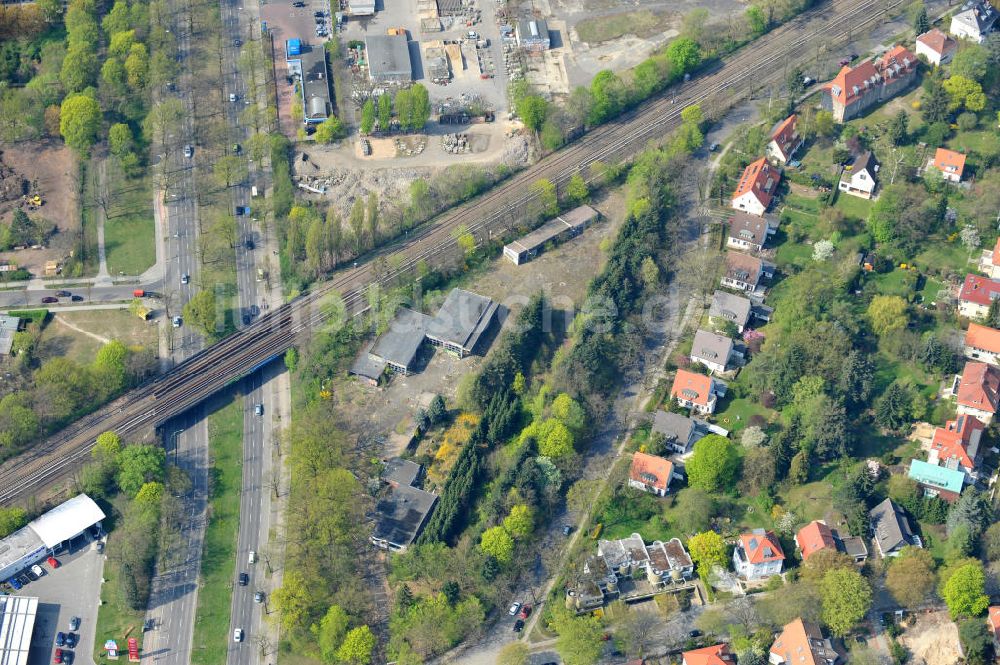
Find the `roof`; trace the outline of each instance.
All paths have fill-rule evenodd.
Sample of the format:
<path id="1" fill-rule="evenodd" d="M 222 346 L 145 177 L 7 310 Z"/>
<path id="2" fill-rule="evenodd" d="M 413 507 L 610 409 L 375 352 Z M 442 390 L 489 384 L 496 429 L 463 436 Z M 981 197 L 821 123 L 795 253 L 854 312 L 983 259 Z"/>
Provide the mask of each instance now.
<path id="1" fill-rule="evenodd" d="M 479 339 L 488 327 L 498 307 L 490 298 L 457 288 L 451 291 L 435 317 L 428 324 L 426 330 L 427 336 L 439 341 L 457 345 L 469 351 L 474 348 Z"/>
<path id="2" fill-rule="evenodd" d="M 733 340 L 726 336 L 703 330 L 698 330 L 695 335 L 690 356 L 696 360 L 703 360 L 725 366 L 733 350 Z"/>
<path id="3" fill-rule="evenodd" d="M 865 171 L 872 175 L 874 175 L 875 160 L 871 151 L 866 151 L 855 157 L 850 166 L 852 176 L 858 172 Z"/>
<path id="4" fill-rule="evenodd" d="M 301 54 L 296 58 L 300 60 L 302 71 L 302 80 L 303 110 L 307 119 L 320 121 L 328 117 L 331 107 L 330 78 L 326 58 L 326 52 L 322 47 L 303 46 Z"/>
<path id="5" fill-rule="evenodd" d="M 844 66 L 833 80 L 825 86 L 833 98 L 841 104 L 847 106 L 857 102 L 870 91 L 890 80 L 915 71 L 918 60 L 914 54 L 901 45 L 897 45 L 879 58 L 861 62 L 856 67 Z"/>
<path id="6" fill-rule="evenodd" d="M 801 528 L 796 535 L 796 541 L 800 549 L 803 561 L 808 560 L 809 556 L 817 551 L 824 549 L 836 549 L 836 542 L 832 532 L 828 525 L 822 521 L 816 520 Z"/>
<path id="7" fill-rule="evenodd" d="M 511 242 L 508 246 L 518 252 L 529 251 L 541 246 L 570 229 L 581 229 L 599 217 L 599 213 L 591 207 L 584 205 L 570 211 L 551 220 L 532 232 L 515 241 Z"/>
<path id="8" fill-rule="evenodd" d="M 891 551 L 904 546 L 909 545 L 913 542 L 913 535 L 907 517 L 903 512 L 892 500 L 887 498 L 870 511 L 869 516 L 874 534 L 874 537 L 883 553 Z"/>
<path id="9" fill-rule="evenodd" d="M 957 395 L 958 405 L 992 413 L 996 413 L 998 402 L 998 392 L 1000 392 L 1000 370 L 986 363 L 969 361 L 966 364 L 961 377 Z"/>
<path id="10" fill-rule="evenodd" d="M 761 246 L 765 244 L 770 226 L 766 220 L 760 217 L 741 212 L 736 212 L 730 216 L 728 221 L 729 227 L 728 233 L 729 237 L 756 244 Z"/>
<path id="11" fill-rule="evenodd" d="M 386 461 L 382 475 L 382 479 L 387 482 L 400 485 L 413 486 L 419 477 L 422 466 L 412 461 L 396 457 Z"/>
<path id="12" fill-rule="evenodd" d="M 636 532 L 627 537 L 617 540 L 598 540 L 598 553 L 603 559 L 608 567 L 613 570 L 629 564 L 642 564 L 650 559 L 642 537 Z"/>
<path id="13" fill-rule="evenodd" d="M 529 41 L 534 41 L 536 42 L 549 40 L 549 35 L 547 25 L 545 21 L 541 19 L 531 18 L 523 18 L 518 21 L 518 37 L 522 42 Z"/>
<path id="14" fill-rule="evenodd" d="M 18 330 L 20 323 L 20 318 L 0 314 L 0 355 L 9 355 L 13 344 L 15 334 Z"/>
<path id="15" fill-rule="evenodd" d="M 348 7 L 351 14 L 356 15 L 373 15 L 375 12 L 375 0 L 348 0 Z"/>
<path id="16" fill-rule="evenodd" d="M 372 77 L 385 76 L 399 76 L 412 77 L 412 70 L 407 35 L 369 35 L 365 37 L 366 54 L 367 54 L 369 70 Z"/>
<path id="17" fill-rule="evenodd" d="M 1000 266 L 1000 237 L 998 237 L 993 250 L 992 255 L 992 264 L 995 266 Z"/>
<path id="18" fill-rule="evenodd" d="M 671 480 L 673 465 L 671 461 L 661 457 L 640 452 L 634 452 L 629 474 L 630 480 L 664 491 L 668 489 Z"/>
<path id="19" fill-rule="evenodd" d="M 784 120 L 776 124 L 771 130 L 770 139 L 778 146 L 783 158 L 787 160 L 790 155 L 801 141 L 796 132 L 797 115 L 793 114 Z"/>
<path id="20" fill-rule="evenodd" d="M 972 415 L 960 414 L 953 420 L 947 421 L 945 427 L 936 428 L 931 444 L 932 450 L 936 452 L 940 463 L 950 467 L 949 462 L 955 462 L 967 468 L 974 468 L 974 462 L 968 453 L 968 449 L 973 433 L 985 429 L 985 425 Z"/>
<path id="21" fill-rule="evenodd" d="M 960 495 L 963 487 L 965 476 L 963 472 L 928 463 L 917 459 L 912 459 L 908 476 L 920 484 Z"/>
<path id="22" fill-rule="evenodd" d="M 78 535 L 86 529 L 103 520 L 106 516 L 99 506 L 88 496 L 83 493 L 66 501 L 42 515 L 28 525 L 38 536 L 47 548 L 53 548 L 63 542 Z"/>
<path id="23" fill-rule="evenodd" d="M 1000 628 L 1000 606 L 993 605 L 988 608 L 988 615 L 987 622 L 991 632 L 996 634 Z"/>
<path id="24" fill-rule="evenodd" d="M 964 154 L 943 148 L 937 148 L 933 162 L 934 166 L 944 173 L 952 174 L 961 178 L 963 173 L 966 160 L 966 156 Z"/>
<path id="25" fill-rule="evenodd" d="M 837 662 L 840 656 L 824 638 L 818 625 L 805 622 L 799 618 L 786 625 L 776 639 L 770 649 L 770 653 L 779 658 L 781 663 L 792 665 L 824 665 Z"/>
<path id="26" fill-rule="evenodd" d="M 965 345 L 968 346 L 993 353 L 1000 353 L 1000 330 L 974 323 L 970 323 L 965 339 Z"/>
<path id="27" fill-rule="evenodd" d="M 677 413 L 657 410 L 653 418 L 652 431 L 664 435 L 668 441 L 674 441 L 686 445 L 690 439 L 693 432 L 697 426 L 697 422 L 693 419 Z"/>
<path id="28" fill-rule="evenodd" d="M 765 208 L 768 207 L 775 194 L 781 175 L 780 170 L 770 165 L 765 158 L 761 157 L 746 167 L 733 195 L 734 199 L 749 193 L 753 194 Z"/>
<path id="29" fill-rule="evenodd" d="M 383 359 L 393 364 L 408 368 L 413 362 L 425 337 L 425 331 L 432 318 L 408 308 L 402 307 L 397 312 L 388 329 L 377 338 L 370 351 L 373 356 Z"/>
<path id="30" fill-rule="evenodd" d="M 39 601 L 37 597 L 0 596 L 0 665 L 27 665 L 29 652 Z"/>
<path id="31" fill-rule="evenodd" d="M 751 302 L 748 298 L 717 289 L 713 295 L 709 312 L 709 316 L 713 318 L 722 318 L 731 321 L 741 328 L 749 321 L 751 310 Z"/>
<path id="32" fill-rule="evenodd" d="M 437 499 L 436 495 L 408 485 L 390 486 L 387 493 L 376 505 L 376 517 L 373 538 L 402 547 L 408 546 L 416 537 L 434 506 Z"/>
<path id="33" fill-rule="evenodd" d="M 967 274 L 967 276 L 960 292 L 960 300 L 976 304 L 987 307 L 995 300 L 1000 297 L 1000 280 L 994 280 L 983 276 L 971 274 Z"/>
<path id="34" fill-rule="evenodd" d="M 685 400 L 701 406 L 707 406 L 712 392 L 712 381 L 711 377 L 682 369 L 678 369 L 671 390 L 671 396 L 679 396 Z"/>
<path id="35" fill-rule="evenodd" d="M 777 537 L 773 532 L 755 528 L 752 532 L 741 534 L 739 538 L 739 546 L 742 550 L 747 561 L 751 564 L 761 564 L 776 561 L 783 561 L 785 557 Z"/>
<path id="36" fill-rule="evenodd" d="M 375 358 L 370 355 L 370 350 L 374 343 L 370 343 L 356 358 L 350 369 L 350 373 L 359 376 L 375 381 L 379 381 L 385 370 L 387 364 L 384 359 L 379 358 Z"/>
<path id="37" fill-rule="evenodd" d="M 725 258 L 726 270 L 725 274 L 727 278 L 756 286 L 763 271 L 763 261 L 756 257 L 740 252 L 728 251 Z"/>
<path id="38" fill-rule="evenodd" d="M 974 28 L 981 34 L 989 31 L 997 20 L 997 10 L 992 7 L 988 2 L 969 2 L 963 6 L 962 10 L 953 16 L 953 20 L 957 20 Z"/>
<path id="39" fill-rule="evenodd" d="M 684 665 L 730 665 L 734 662 L 732 658 L 727 644 L 720 644 L 712 646 L 687 651 L 682 653 L 682 657 Z"/>
<path id="40" fill-rule="evenodd" d="M 917 37 L 916 41 L 940 55 L 944 55 L 949 52 L 954 51 L 957 47 L 957 42 L 939 29 L 935 27 Z"/>
<path id="41" fill-rule="evenodd" d="M 679 538 L 675 537 L 661 544 L 666 555 L 671 570 L 675 570 L 687 568 L 691 568 L 693 564 L 692 560 Z"/>

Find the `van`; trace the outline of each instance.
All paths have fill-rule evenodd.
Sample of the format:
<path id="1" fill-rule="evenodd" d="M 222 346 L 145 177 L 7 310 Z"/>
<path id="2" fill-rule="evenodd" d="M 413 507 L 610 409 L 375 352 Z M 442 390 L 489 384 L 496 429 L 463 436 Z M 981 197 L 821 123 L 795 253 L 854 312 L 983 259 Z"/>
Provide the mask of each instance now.
<path id="1" fill-rule="evenodd" d="M 256 563 L 256 559 L 257 559 L 255 550 L 254 552 L 252 549 L 249 553 L 248 558 L 248 563 L 251 565 Z"/>

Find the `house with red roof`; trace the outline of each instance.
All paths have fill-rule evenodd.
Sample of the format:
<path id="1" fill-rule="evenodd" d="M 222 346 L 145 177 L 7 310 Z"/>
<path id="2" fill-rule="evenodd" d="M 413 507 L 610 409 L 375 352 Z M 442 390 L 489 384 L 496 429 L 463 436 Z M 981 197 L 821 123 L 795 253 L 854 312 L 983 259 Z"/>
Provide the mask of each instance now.
<path id="1" fill-rule="evenodd" d="M 860 116 L 870 107 L 887 100 L 901 93 L 915 81 L 919 62 L 916 56 L 903 46 L 897 45 L 881 56 L 859 63 L 856 67 L 844 66 L 833 80 L 822 87 L 825 93 L 822 99 L 823 106 L 831 111 L 836 121 L 842 123 Z"/>
<path id="2" fill-rule="evenodd" d="M 810 556 L 818 551 L 826 549 L 845 553 L 853 558 L 856 563 L 862 563 L 867 559 L 868 551 L 863 538 L 850 536 L 842 538 L 836 529 L 832 529 L 822 520 L 814 520 L 799 530 L 795 536 L 796 549 L 800 552 L 803 561 L 807 561 Z"/>
<path id="3" fill-rule="evenodd" d="M 970 322 L 964 341 L 964 355 L 971 360 L 977 360 L 1000 366 L 1000 330 Z"/>
<path id="4" fill-rule="evenodd" d="M 772 278 L 776 267 L 775 265 L 760 258 L 749 254 L 733 251 L 727 251 L 725 258 L 725 268 L 720 281 L 722 286 L 751 293 L 764 291 L 763 281 Z"/>
<path id="5" fill-rule="evenodd" d="M 968 484 L 974 482 L 980 442 L 985 425 L 975 416 L 962 414 L 951 420 L 946 422 L 945 426 L 936 428 L 928 450 L 928 463 L 961 472 L 965 475 L 964 482 Z"/>
<path id="6" fill-rule="evenodd" d="M 928 63 L 937 66 L 950 62 L 957 48 L 957 42 L 942 31 L 935 27 L 917 37 L 915 50 L 918 57 L 922 55 L 927 58 Z"/>
<path id="7" fill-rule="evenodd" d="M 771 128 L 770 139 L 765 151 L 767 156 L 775 163 L 787 163 L 801 146 L 803 142 L 802 138 L 797 132 L 796 126 L 797 122 L 797 115 L 793 114 Z"/>
<path id="8" fill-rule="evenodd" d="M 747 166 L 740 179 L 732 198 L 731 205 L 733 209 L 743 211 L 753 215 L 762 216 L 770 205 L 775 195 L 781 179 L 781 170 L 767 162 L 766 158 L 762 157 Z"/>
<path id="9" fill-rule="evenodd" d="M 736 662 L 735 656 L 731 653 L 727 644 L 716 645 L 683 652 L 682 655 L 682 665 L 731 665 Z"/>
<path id="10" fill-rule="evenodd" d="M 965 280 L 959 294 L 959 314 L 967 318 L 982 318 L 987 316 L 991 303 L 1000 297 L 1000 279 L 994 279 L 969 273 Z"/>
<path id="11" fill-rule="evenodd" d="M 635 452 L 633 456 L 632 463 L 630 468 L 628 486 L 660 496 L 665 496 L 668 492 L 673 473 L 673 463 L 669 460 L 662 457 L 641 452 Z"/>
<path id="12" fill-rule="evenodd" d="M 957 414 L 962 415 L 968 415 L 973 416 L 983 424 L 988 425 L 996 412 L 1000 397 L 1000 369 L 986 363 L 970 361 L 966 363 L 963 373 L 958 379 L 956 392 L 957 400 Z"/>
<path id="13" fill-rule="evenodd" d="M 828 638 L 824 638 L 819 625 L 805 622 L 799 618 L 785 626 L 771 647 L 768 662 L 772 665 L 836 665 L 842 661 L 842 656 L 835 649 L 832 643 Z"/>
<path id="14" fill-rule="evenodd" d="M 992 636 L 995 651 L 1000 653 L 1000 606 L 994 605 L 988 608 L 987 624 L 988 629 Z"/>
<path id="15" fill-rule="evenodd" d="M 724 395 L 727 387 L 725 383 L 712 377 L 678 368 L 671 390 L 671 397 L 676 400 L 678 404 L 704 414 L 710 414 L 714 412 L 718 397 Z"/>
<path id="16" fill-rule="evenodd" d="M 781 573 L 785 557 L 777 537 L 773 532 L 762 529 L 755 529 L 748 533 L 741 534 L 733 553 L 733 561 L 736 572 L 739 576 L 748 581 L 764 580 Z"/>
<path id="17" fill-rule="evenodd" d="M 960 182 L 963 176 L 966 157 L 964 154 L 943 148 L 937 148 L 934 157 L 928 161 L 927 168 L 934 168 L 941 172 L 943 179 L 950 182 L 956 183 Z"/>

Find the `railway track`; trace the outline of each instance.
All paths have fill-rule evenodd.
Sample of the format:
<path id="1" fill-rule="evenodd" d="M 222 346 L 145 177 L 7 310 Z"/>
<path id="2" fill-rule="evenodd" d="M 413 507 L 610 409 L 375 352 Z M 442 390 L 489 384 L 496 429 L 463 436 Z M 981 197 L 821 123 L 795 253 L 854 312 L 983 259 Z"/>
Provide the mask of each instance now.
<path id="1" fill-rule="evenodd" d="M 414 271 L 423 260 L 430 263 L 458 247 L 452 231 L 463 226 L 481 243 L 495 232 L 516 226 L 518 213 L 535 200 L 529 185 L 543 177 L 562 187 L 575 172 L 591 182 L 590 166 L 600 161 L 609 163 L 630 157 L 680 124 L 681 109 L 698 103 L 709 113 L 719 112 L 754 90 L 782 82 L 785 63 L 801 62 L 820 39 L 830 48 L 883 21 L 904 6 L 903 0 L 884 0 L 875 8 L 869 0 L 835 0 L 821 4 L 752 43 L 704 74 L 667 90 L 665 94 L 586 134 L 576 142 L 536 163 L 478 198 L 443 215 L 421 229 L 369 256 L 367 262 L 339 273 L 322 285 L 260 318 L 257 322 L 196 354 L 162 376 L 139 387 L 57 433 L 33 449 L 0 466 L 0 506 L 23 501 L 70 475 L 88 458 L 97 434 L 112 429 L 125 438 L 167 421 L 287 350 L 304 331 L 314 330 L 328 321 L 324 305 L 336 293 L 350 316 L 366 310 L 366 288 L 373 283 L 387 284 Z M 371 270 L 371 258 L 388 257 L 393 268 L 375 279 Z"/>

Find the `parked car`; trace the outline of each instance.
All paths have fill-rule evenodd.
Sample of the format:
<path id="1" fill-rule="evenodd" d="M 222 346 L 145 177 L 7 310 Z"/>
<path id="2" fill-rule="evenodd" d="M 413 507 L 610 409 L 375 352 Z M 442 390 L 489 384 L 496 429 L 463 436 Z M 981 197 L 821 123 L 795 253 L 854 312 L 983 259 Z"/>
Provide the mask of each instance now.
<path id="1" fill-rule="evenodd" d="M 518 602 L 513 602 L 509 609 L 507 613 L 511 616 L 515 616 L 521 608 L 521 604 Z"/>
<path id="2" fill-rule="evenodd" d="M 184 272 L 181 276 L 181 283 L 185 285 L 189 283 L 190 279 L 189 274 L 185 273 Z"/>
<path id="3" fill-rule="evenodd" d="M 702 635 L 702 631 L 698 630 L 693 630 L 689 631 L 689 637 L 694 638 L 700 637 Z"/>
<path id="4" fill-rule="evenodd" d="M 98 553 L 99 554 L 103 554 L 104 550 L 104 542 L 102 541 L 97 541 L 96 545 L 96 549 Z"/>
<path id="5" fill-rule="evenodd" d="M 72 651 L 63 651 L 63 661 L 65 665 L 71 665 L 74 660 L 74 655 Z"/>
<path id="6" fill-rule="evenodd" d="M 36 564 L 31 567 L 31 571 L 40 578 L 44 573 L 43 569 L 38 565 Z"/>
<path id="7" fill-rule="evenodd" d="M 233 41 L 234 47 L 240 47 L 242 44 L 241 40 L 238 38 Z"/>
<path id="8" fill-rule="evenodd" d="M 563 529 L 562 531 L 564 536 L 569 536 L 572 532 L 572 527 L 568 525 L 564 525 Z"/>
<path id="9" fill-rule="evenodd" d="M 257 603 L 262 603 L 264 600 L 265 596 L 264 592 L 260 591 L 257 591 L 254 595 L 254 601 Z"/>
<path id="10" fill-rule="evenodd" d="M 248 556 L 248 564 L 251 565 L 255 564 L 257 560 L 257 556 L 256 551 L 250 550 Z M 262 405 L 257 405 L 261 407 L 262 412 Z"/>
<path id="11" fill-rule="evenodd" d="M 314 13 L 314 17 L 320 18 L 325 16 L 325 12 L 323 11 L 317 11 L 315 12 Z"/>
<path id="12" fill-rule="evenodd" d="M 48 297 L 43 297 L 40 301 L 45 304 L 59 303 L 58 298 L 50 296 L 46 296 Z"/>
<path id="13" fill-rule="evenodd" d="M 76 633 L 71 632 L 66 634 L 66 646 L 71 649 L 75 648 L 78 643 L 78 637 Z"/>
<path id="14" fill-rule="evenodd" d="M 19 590 L 22 588 L 22 584 L 15 578 L 12 578 L 7 581 L 14 590 Z"/>
<path id="15" fill-rule="evenodd" d="M 33 571 L 29 569 L 29 570 L 25 571 L 24 576 L 26 576 L 29 581 L 34 581 L 38 580 L 40 576 Z"/>
<path id="16" fill-rule="evenodd" d="M 527 619 L 532 611 L 532 607 L 526 604 L 522 607 L 518 616 L 522 619 Z"/>
<path id="17" fill-rule="evenodd" d="M 189 145 L 185 145 L 184 150 L 184 156 L 185 158 L 189 158 L 193 157 L 193 146 Z"/>
<path id="18" fill-rule="evenodd" d="M 522 631 L 524 627 L 524 621 L 519 619 L 514 622 L 513 628 L 513 632 L 518 633 Z"/>
<path id="19" fill-rule="evenodd" d="M 69 622 L 69 627 L 70 631 L 76 631 L 80 628 L 81 622 L 80 618 L 77 616 L 72 616 Z"/>
<path id="20" fill-rule="evenodd" d="M 301 1 L 302 0 L 298 0 L 292 3 L 293 8 L 294 7 L 301 8 L 301 7 L 305 7 L 306 3 Z"/>
<path id="21" fill-rule="evenodd" d="M 54 294 L 58 297 L 71 297 L 72 293 L 66 290 L 59 290 Z"/>
<path id="22" fill-rule="evenodd" d="M 245 248 L 248 250 L 254 250 L 255 248 L 255 244 L 253 240 L 249 238 L 248 237 L 245 241 Z"/>
<path id="23" fill-rule="evenodd" d="M 183 322 L 183 320 L 181 316 L 174 316 L 172 319 L 172 326 L 176 328 L 178 328 L 182 326 Z"/>
<path id="24" fill-rule="evenodd" d="M 247 573 L 243 572 L 244 573 L 240 573 L 238 580 L 240 586 L 247 586 L 249 581 L 249 577 Z"/>
<path id="25" fill-rule="evenodd" d="M 237 95 L 234 93 L 230 93 L 229 96 L 229 101 L 232 102 L 236 102 L 237 100 Z"/>
<path id="26" fill-rule="evenodd" d="M 54 651 L 53 662 L 57 664 L 60 664 L 64 662 L 63 657 L 63 650 L 58 648 Z"/>
<path id="27" fill-rule="evenodd" d="M 232 147 L 233 152 L 237 155 L 241 154 L 242 148 L 240 144 L 238 143 L 234 143 Z"/>
<path id="28" fill-rule="evenodd" d="M 56 633 L 55 640 L 55 644 L 57 647 L 61 647 L 65 646 L 66 642 L 66 634 L 60 631 Z"/>
<path id="29" fill-rule="evenodd" d="M 235 628 L 233 635 L 233 641 L 239 643 L 243 641 L 244 634 L 242 628 Z"/>
<path id="30" fill-rule="evenodd" d="M 59 567 L 60 566 L 60 562 L 55 558 L 51 556 L 50 555 L 47 559 L 47 563 L 54 569 Z"/>

